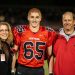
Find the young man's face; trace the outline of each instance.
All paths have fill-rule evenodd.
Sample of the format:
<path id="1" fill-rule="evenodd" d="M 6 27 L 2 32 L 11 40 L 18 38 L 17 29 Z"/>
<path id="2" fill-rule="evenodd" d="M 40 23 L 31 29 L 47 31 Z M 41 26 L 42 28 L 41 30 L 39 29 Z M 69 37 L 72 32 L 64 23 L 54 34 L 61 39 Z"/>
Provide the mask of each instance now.
<path id="1" fill-rule="evenodd" d="M 31 12 L 29 16 L 28 17 L 29 25 L 35 28 L 40 25 L 41 17 L 41 15 L 37 12 Z"/>
<path id="2" fill-rule="evenodd" d="M 8 28 L 6 25 L 1 25 L 0 28 L 0 38 L 4 40 L 6 40 L 8 37 L 8 31 L 9 33 Z"/>
<path id="3" fill-rule="evenodd" d="M 62 20 L 64 29 L 69 29 L 69 30 L 73 28 L 74 28 L 74 22 L 73 15 L 71 14 L 67 14 L 63 15 L 63 16 Z"/>

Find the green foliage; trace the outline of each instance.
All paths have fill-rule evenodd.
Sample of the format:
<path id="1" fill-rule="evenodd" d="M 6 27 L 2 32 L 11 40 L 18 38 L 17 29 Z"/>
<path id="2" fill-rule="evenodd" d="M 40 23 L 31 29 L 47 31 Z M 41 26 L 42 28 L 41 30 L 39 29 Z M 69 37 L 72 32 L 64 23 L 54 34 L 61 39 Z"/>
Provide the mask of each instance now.
<path id="1" fill-rule="evenodd" d="M 48 68 L 47 60 L 45 60 L 44 65 L 44 67 L 45 75 L 49 75 Z"/>

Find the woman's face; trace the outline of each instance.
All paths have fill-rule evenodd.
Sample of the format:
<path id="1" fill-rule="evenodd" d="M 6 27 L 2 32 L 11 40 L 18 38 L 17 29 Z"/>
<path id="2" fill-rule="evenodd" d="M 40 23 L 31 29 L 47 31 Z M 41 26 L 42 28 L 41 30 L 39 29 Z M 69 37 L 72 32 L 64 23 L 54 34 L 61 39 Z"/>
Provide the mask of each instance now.
<path id="1" fill-rule="evenodd" d="M 9 31 L 7 26 L 5 25 L 0 25 L 0 38 L 4 40 L 6 40 L 8 37 L 8 33 Z"/>

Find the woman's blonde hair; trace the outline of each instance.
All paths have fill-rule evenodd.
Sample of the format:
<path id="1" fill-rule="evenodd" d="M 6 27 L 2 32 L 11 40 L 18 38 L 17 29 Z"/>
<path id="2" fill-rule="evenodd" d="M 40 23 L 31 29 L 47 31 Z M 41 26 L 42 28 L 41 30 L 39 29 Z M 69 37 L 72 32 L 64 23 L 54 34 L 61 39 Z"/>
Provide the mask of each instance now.
<path id="1" fill-rule="evenodd" d="M 8 28 L 8 38 L 6 40 L 7 43 L 10 44 L 13 42 L 13 36 L 10 24 L 7 22 L 0 22 L 0 27 L 2 25 L 6 25 Z"/>

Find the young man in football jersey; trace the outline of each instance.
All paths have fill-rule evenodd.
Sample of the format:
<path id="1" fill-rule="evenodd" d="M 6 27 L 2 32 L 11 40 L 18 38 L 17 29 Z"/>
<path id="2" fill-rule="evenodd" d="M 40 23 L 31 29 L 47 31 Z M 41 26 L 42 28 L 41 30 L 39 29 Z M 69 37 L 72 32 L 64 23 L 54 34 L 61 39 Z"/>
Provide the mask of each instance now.
<path id="1" fill-rule="evenodd" d="M 60 34 L 55 43 L 54 48 L 54 52 L 56 59 L 54 66 L 54 75 L 75 75 L 75 58 L 74 60 L 75 54 L 75 36 L 74 21 L 74 14 L 71 12 L 65 12 L 62 17 L 63 27 L 62 29 L 61 27 L 59 34 Z"/>
<path id="2" fill-rule="evenodd" d="M 19 47 L 18 62 L 18 66 L 16 71 L 16 75 L 44 75 L 44 71 L 43 67 L 44 63 L 44 55 L 47 49 L 47 51 L 49 59 L 52 53 L 52 43 L 54 38 L 56 34 L 54 31 L 48 30 L 44 27 L 40 26 L 41 18 L 42 20 L 42 15 L 39 9 L 35 8 L 31 8 L 33 9 L 30 9 L 28 13 L 28 17 L 29 25 L 24 25 L 18 26 L 13 29 L 14 41 L 14 46 L 13 50 L 15 53 L 18 49 Z M 49 71 L 50 75 L 52 75 L 52 70 L 51 67 Z"/>

